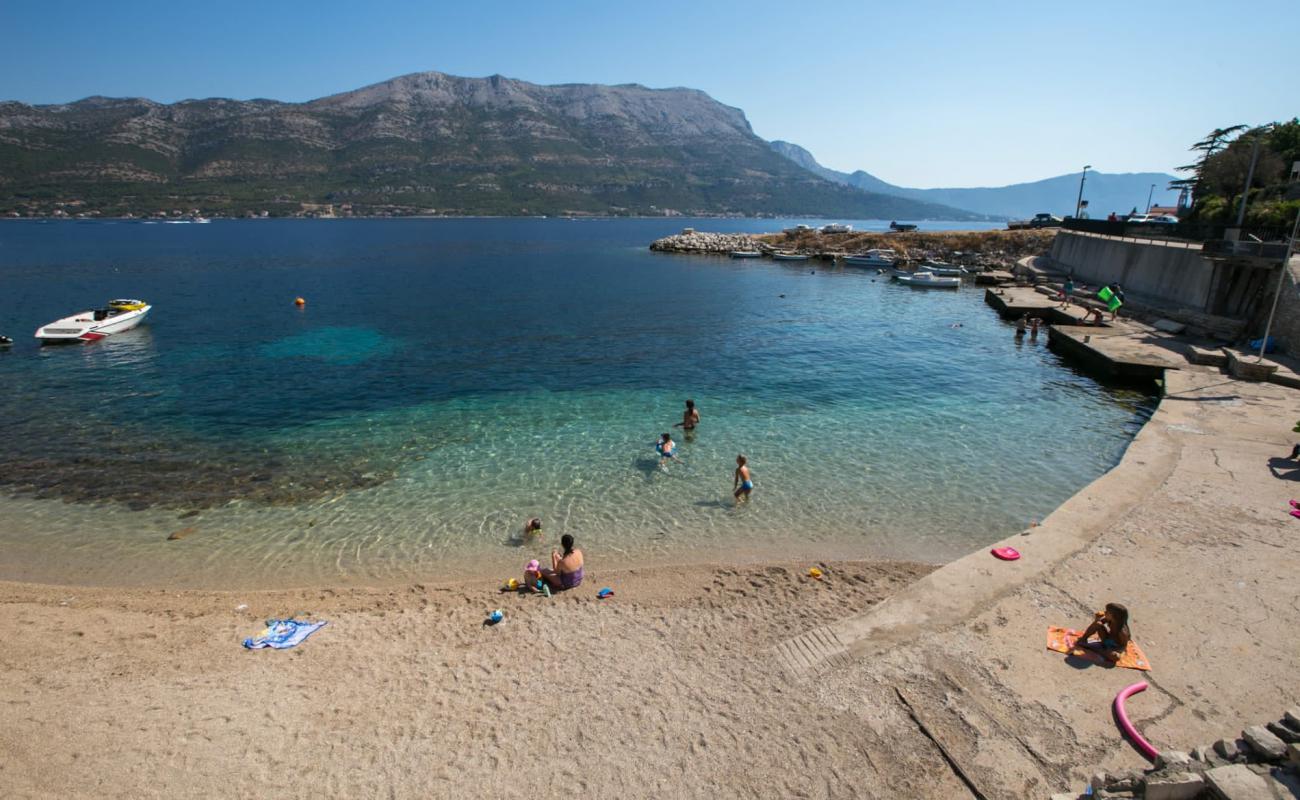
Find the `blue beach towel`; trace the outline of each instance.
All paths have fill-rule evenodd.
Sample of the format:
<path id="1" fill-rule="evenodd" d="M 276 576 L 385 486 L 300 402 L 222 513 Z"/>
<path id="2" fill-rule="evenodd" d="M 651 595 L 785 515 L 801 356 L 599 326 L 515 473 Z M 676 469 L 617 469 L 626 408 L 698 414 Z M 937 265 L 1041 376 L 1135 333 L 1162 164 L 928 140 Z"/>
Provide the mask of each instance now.
<path id="1" fill-rule="evenodd" d="M 294 647 L 327 623 L 325 621 L 313 622 L 292 620 L 268 619 L 266 628 L 254 637 L 244 639 L 243 647 L 250 649 L 270 648 L 283 649 Z"/>

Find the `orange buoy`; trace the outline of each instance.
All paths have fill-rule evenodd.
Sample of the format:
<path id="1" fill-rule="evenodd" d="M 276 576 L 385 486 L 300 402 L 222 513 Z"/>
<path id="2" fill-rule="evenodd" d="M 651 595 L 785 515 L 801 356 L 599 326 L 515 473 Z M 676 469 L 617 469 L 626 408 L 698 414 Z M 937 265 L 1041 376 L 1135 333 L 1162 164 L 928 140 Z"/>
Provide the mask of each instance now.
<path id="1" fill-rule="evenodd" d="M 295 305 L 300 306 L 304 306 L 306 302 L 303 297 L 297 297 L 294 301 Z"/>

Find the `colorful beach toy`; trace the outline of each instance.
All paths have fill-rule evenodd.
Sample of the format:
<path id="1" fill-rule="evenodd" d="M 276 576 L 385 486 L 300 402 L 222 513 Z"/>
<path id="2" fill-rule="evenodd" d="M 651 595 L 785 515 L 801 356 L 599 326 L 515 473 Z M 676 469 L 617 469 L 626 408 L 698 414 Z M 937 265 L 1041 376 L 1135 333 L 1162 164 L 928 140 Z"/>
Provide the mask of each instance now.
<path id="1" fill-rule="evenodd" d="M 1148 688 L 1148 683 L 1143 681 L 1131 685 L 1120 691 L 1114 699 L 1114 712 L 1117 723 L 1121 731 L 1135 746 L 1144 757 L 1154 762 L 1159 755 L 1159 751 L 1144 738 L 1131 722 L 1126 712 L 1125 701 L 1133 694 L 1143 691 Z"/>
<path id="2" fill-rule="evenodd" d="M 489 622 L 494 625 L 502 621 L 504 617 L 503 612 L 499 609 L 492 611 L 488 618 Z"/>
<path id="3" fill-rule="evenodd" d="M 998 547 L 991 550 L 992 555 L 999 559 L 1006 561 L 1011 561 L 1018 560 L 1021 556 L 1019 552 L 1015 549 L 1010 547 Z"/>
<path id="4" fill-rule="evenodd" d="M 823 573 L 818 567 L 811 567 L 808 571 L 808 575 L 812 578 L 818 580 L 822 579 Z"/>
<path id="5" fill-rule="evenodd" d="M 604 587 L 599 590 L 597 594 L 597 599 L 604 599 L 614 595 L 614 591 L 609 587 Z"/>

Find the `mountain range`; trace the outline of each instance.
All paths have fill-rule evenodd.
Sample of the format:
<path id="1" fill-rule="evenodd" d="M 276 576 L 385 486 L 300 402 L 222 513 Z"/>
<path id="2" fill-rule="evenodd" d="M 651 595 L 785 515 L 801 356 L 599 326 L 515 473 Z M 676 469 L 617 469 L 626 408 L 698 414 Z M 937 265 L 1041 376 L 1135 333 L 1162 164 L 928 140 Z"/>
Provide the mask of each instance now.
<path id="1" fill-rule="evenodd" d="M 708 214 L 791 215 L 841 218 L 974 219 L 980 215 L 918 199 L 860 189 L 813 173 L 779 154 L 753 132 L 742 110 L 721 104 L 699 90 L 575 84 L 544 86 L 502 77 L 468 78 L 427 71 L 299 104 L 265 100 L 203 99 L 164 104 L 145 99 L 92 97 L 59 106 L 0 102 L 0 213 L 37 214 L 75 208 L 79 213 L 136 214 L 195 208 L 207 213 L 270 213 L 441 214 Z"/>
<path id="2" fill-rule="evenodd" d="M 755 136 L 743 112 L 694 89 L 574 84 L 544 86 L 498 76 L 471 79 L 426 71 L 303 103 L 215 98 L 166 104 L 139 98 L 92 97 L 58 106 L 0 102 L 0 214 L 154 214 L 179 209 L 216 213 L 439 214 L 761 215 L 841 218 L 974 220 L 1026 216 L 1042 211 L 1073 214 L 1078 175 L 995 188 L 918 189 L 894 186 L 862 170 L 847 174 L 821 166 L 802 146 Z M 1162 191 L 1173 176 L 1157 173 L 1115 175 L 1090 172 L 1085 193 L 1094 215 L 1144 206 L 1151 183 Z M 1173 199 L 1160 190 L 1156 202 Z"/>
<path id="3" fill-rule="evenodd" d="M 1080 173 L 1068 174 L 1033 182 L 986 188 L 942 188 L 920 189 L 895 186 L 861 170 L 846 173 L 823 167 L 805 148 L 780 140 L 769 143 L 773 150 L 810 171 L 831 181 L 866 191 L 952 206 L 971 212 L 1000 217 L 1030 217 L 1039 212 L 1048 212 L 1062 216 L 1074 214 L 1079 191 Z M 1158 205 L 1173 205 L 1178 194 L 1166 189 L 1175 176 L 1163 173 L 1132 173 L 1112 174 L 1089 171 L 1084 186 L 1084 198 L 1093 217 L 1104 216 L 1112 211 L 1122 214 L 1134 209 L 1145 210 L 1151 186 L 1155 185 L 1152 203 Z"/>

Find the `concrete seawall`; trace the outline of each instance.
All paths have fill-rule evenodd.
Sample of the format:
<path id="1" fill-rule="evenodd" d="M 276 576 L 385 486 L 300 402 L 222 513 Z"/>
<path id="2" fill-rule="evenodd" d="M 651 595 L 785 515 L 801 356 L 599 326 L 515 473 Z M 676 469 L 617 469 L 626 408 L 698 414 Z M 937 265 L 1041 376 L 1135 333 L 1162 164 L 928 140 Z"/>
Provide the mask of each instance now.
<path id="1" fill-rule="evenodd" d="M 1185 242 L 1124 238 L 1062 230 L 1053 243 L 1051 253 L 1056 269 L 1070 271 L 1087 282 L 1102 285 L 1118 281 L 1133 299 L 1159 306 L 1187 309 L 1198 313 L 1261 323 L 1271 299 L 1276 267 L 1263 262 L 1212 260 L 1204 256 L 1198 244 Z"/>
<path id="2" fill-rule="evenodd" d="M 1127 293 L 1159 299 L 1205 311 L 1215 279 L 1215 265 L 1203 257 L 1199 249 L 1142 242 L 1112 237 L 1083 235 L 1070 231 L 1062 231 L 1054 240 L 1051 255 L 1058 267 L 1073 271 L 1079 277 L 1095 284 L 1122 283 Z"/>

